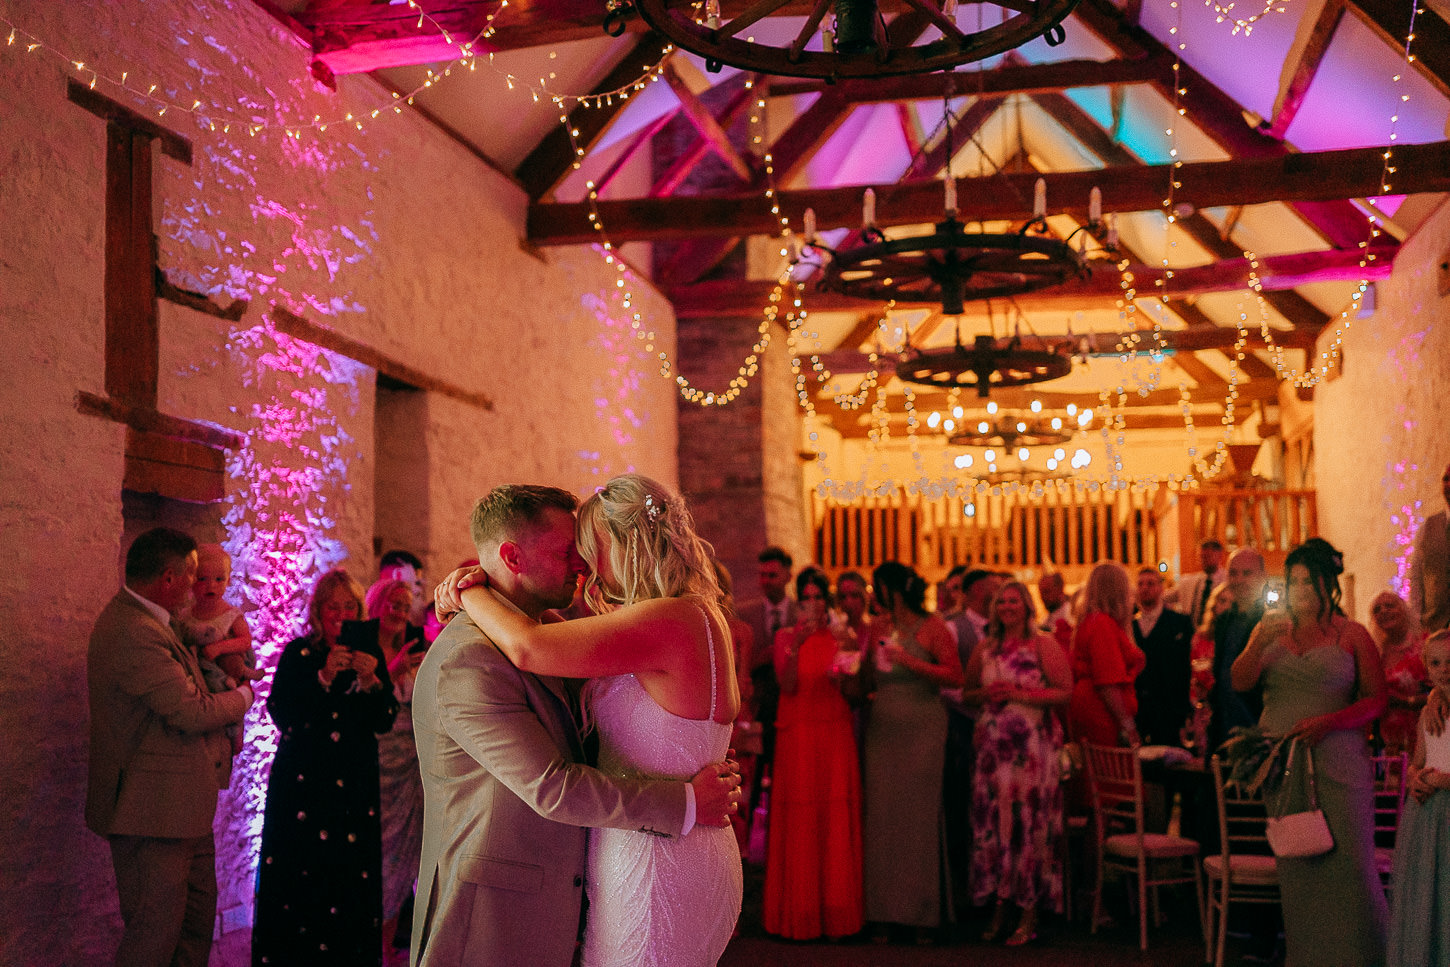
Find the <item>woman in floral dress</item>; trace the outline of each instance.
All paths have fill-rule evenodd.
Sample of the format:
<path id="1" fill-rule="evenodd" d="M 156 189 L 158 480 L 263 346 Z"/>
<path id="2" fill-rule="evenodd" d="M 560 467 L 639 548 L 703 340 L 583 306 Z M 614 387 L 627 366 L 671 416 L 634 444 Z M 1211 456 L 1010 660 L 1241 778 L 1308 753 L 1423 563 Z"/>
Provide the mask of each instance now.
<path id="1" fill-rule="evenodd" d="M 1018 928 L 1005 942 L 1015 946 L 1034 940 L 1039 906 L 1061 910 L 1062 880 L 1058 849 L 1062 834 L 1062 795 L 1059 783 L 1059 755 L 1064 735 L 1056 708 L 1066 705 L 1071 695 L 1071 666 L 1065 650 L 1053 637 L 1037 630 L 1033 604 L 1023 583 L 1005 583 L 992 603 L 986 638 L 975 648 L 965 671 L 967 701 L 982 706 L 973 738 L 976 752 L 971 817 L 974 834 L 971 877 L 973 901 L 980 906 L 995 898 L 996 907 L 984 940 L 995 940 L 1005 928 L 1010 904 L 1022 909 Z"/>

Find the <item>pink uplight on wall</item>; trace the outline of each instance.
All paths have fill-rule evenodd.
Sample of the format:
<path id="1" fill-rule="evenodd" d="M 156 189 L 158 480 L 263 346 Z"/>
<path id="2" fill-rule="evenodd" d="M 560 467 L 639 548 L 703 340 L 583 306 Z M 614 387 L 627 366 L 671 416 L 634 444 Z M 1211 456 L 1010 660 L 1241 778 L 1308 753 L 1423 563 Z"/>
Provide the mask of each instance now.
<path id="1" fill-rule="evenodd" d="M 258 701 L 247 714 L 244 751 L 236 758 L 231 793 L 221 798 L 216 823 L 220 908 L 242 905 L 250 909 L 269 770 L 276 751 L 277 731 L 265 709 L 271 673 L 286 643 L 306 631 L 306 605 L 317 577 L 347 559 L 347 550 L 335 534 L 338 525 L 330 509 L 349 489 L 348 468 L 362 456 L 345 423 L 359 412 L 359 382 L 372 374 L 367 367 L 276 331 L 269 323 L 232 334 L 228 347 L 256 401 L 239 415 L 247 431 L 247 445 L 232 454 L 228 469 L 232 482 L 223 522 L 229 535 L 225 545 L 233 559 L 237 602 L 248 614 L 260 667 L 270 675 L 258 684 Z"/>

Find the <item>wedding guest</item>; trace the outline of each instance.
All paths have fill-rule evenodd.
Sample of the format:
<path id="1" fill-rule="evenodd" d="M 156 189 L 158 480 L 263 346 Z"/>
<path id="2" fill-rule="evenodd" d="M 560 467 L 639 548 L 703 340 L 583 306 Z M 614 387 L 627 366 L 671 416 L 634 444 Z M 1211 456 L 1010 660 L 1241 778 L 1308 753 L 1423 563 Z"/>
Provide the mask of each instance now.
<path id="1" fill-rule="evenodd" d="M 939 695 L 942 688 L 959 688 L 963 680 L 956 644 L 944 621 L 925 610 L 926 581 L 907 565 L 888 561 L 875 569 L 872 582 L 879 613 L 868 634 L 868 648 L 861 661 L 875 661 L 877 685 L 867 726 L 865 761 L 865 860 L 866 918 L 877 925 L 874 939 L 887 940 L 886 925 L 895 924 L 914 929 L 918 942 L 929 942 L 947 907 L 941 888 L 948 870 L 943 841 L 942 779 L 948 715 Z"/>
<path id="2" fill-rule="evenodd" d="M 776 674 L 781 687 L 764 897 L 764 924 L 766 932 L 795 940 L 847 937 L 863 928 L 860 773 L 851 712 L 831 674 L 843 642 L 829 620 L 829 584 L 824 573 L 808 567 L 797 576 L 796 593 L 799 616 L 795 625 L 778 632 L 774 646 Z"/>
<path id="3" fill-rule="evenodd" d="M 1266 573 L 1262 555 L 1256 549 L 1244 547 L 1233 552 L 1228 561 L 1227 592 L 1231 600 L 1230 608 L 1215 619 L 1213 625 L 1214 640 L 1213 687 L 1209 700 L 1210 712 L 1207 747 L 1210 753 L 1218 749 L 1234 728 L 1256 724 L 1262 711 L 1262 689 L 1257 686 L 1244 690 L 1235 689 L 1229 670 L 1247 645 L 1252 632 L 1263 616 L 1266 605 Z"/>
<path id="4" fill-rule="evenodd" d="M 1189 616 L 1195 628 L 1202 620 L 1209 596 L 1215 588 L 1223 585 L 1227 579 L 1225 567 L 1225 547 L 1218 539 L 1210 538 L 1201 542 L 1199 550 L 1201 570 L 1182 575 L 1175 587 L 1164 595 L 1165 603 L 1172 609 Z"/>
<path id="5" fill-rule="evenodd" d="M 1132 638 L 1129 628 L 1132 611 L 1132 594 L 1127 571 L 1119 564 L 1107 560 L 1093 566 L 1085 586 L 1084 614 L 1075 631 L 1072 654 L 1074 684 L 1069 713 L 1073 739 L 1104 745 L 1138 746 L 1141 741 L 1136 724 L 1137 698 L 1134 684 L 1145 663 L 1145 657 Z"/>
<path id="6" fill-rule="evenodd" d="M 1066 704 L 1071 694 L 1071 667 L 1066 653 L 1053 637 L 1038 630 L 1033 605 L 1025 584 L 1013 581 L 1004 585 L 992 604 L 986 638 L 974 650 L 965 673 L 965 700 L 981 706 L 974 741 L 977 756 L 971 817 L 974 835 L 971 870 L 973 902 L 978 905 L 994 902 L 994 913 L 983 940 L 996 940 L 1006 927 L 1010 905 L 1021 910 L 1016 930 L 1005 943 L 1016 947 L 1035 939 L 1040 907 L 1061 910 L 1063 879 L 1059 860 L 1063 825 L 1059 756 L 1065 737 L 1056 709 Z"/>
<path id="7" fill-rule="evenodd" d="M 1421 653 L 1424 637 L 1418 627 L 1418 622 L 1405 601 L 1396 594 L 1386 591 L 1376 596 L 1370 607 L 1372 635 L 1379 649 L 1387 683 L 1389 706 L 1378 727 L 1386 754 L 1394 754 L 1413 750 L 1419 715 L 1429 693 L 1429 678 Z"/>
<path id="8" fill-rule="evenodd" d="M 1061 572 L 1044 572 L 1037 583 L 1038 593 L 1046 613 L 1040 624 L 1040 630 L 1053 635 L 1065 649 L 1070 645 L 1072 633 L 1073 621 L 1071 600 L 1066 593 L 1065 580 Z"/>
<path id="9" fill-rule="evenodd" d="M 398 710 L 392 729 L 378 737 L 383 899 L 383 941 L 385 952 L 392 949 L 400 922 L 411 901 L 420 861 L 423 830 L 423 792 L 411 715 L 413 686 L 427 646 L 422 627 L 412 623 L 415 596 L 412 584 L 400 578 L 381 578 L 365 592 L 366 621 L 345 623 L 340 643 L 355 650 L 376 646 L 384 660 Z"/>
<path id="10" fill-rule="evenodd" d="M 85 809 L 86 826 L 108 841 L 123 925 L 116 964 L 173 964 L 198 967 L 207 963 L 212 941 L 217 895 L 213 825 L 218 791 L 228 786 L 232 762 L 224 727 L 241 721 L 254 696 L 250 683 L 215 695 L 207 689 L 194 652 L 184 647 L 169 624 L 191 593 L 197 568 L 196 542 L 187 534 L 168 528 L 155 528 L 138 535 L 126 552 L 124 583 L 97 618 L 87 647 L 87 678 L 90 725 L 88 782 Z"/>
<path id="11" fill-rule="evenodd" d="M 1450 896 L 1450 791 L 1450 733 L 1441 729 L 1437 735 L 1420 726 L 1407 780 L 1410 792 L 1397 836 L 1387 962 L 1392 967 L 1414 967 L 1444 963 L 1450 953 L 1450 920 L 1444 913 L 1445 896 Z M 1425 642 L 1424 657 L 1442 709 L 1450 696 L 1450 630 L 1441 630 Z"/>
<path id="12" fill-rule="evenodd" d="M 345 570 L 335 569 L 319 577 L 308 606 L 308 632 L 288 644 L 278 662 L 267 707 L 279 730 L 276 756 L 272 765 L 263 820 L 252 946 L 252 965 L 379 965 L 382 951 L 379 941 L 382 917 L 378 736 L 391 730 L 397 707 L 387 669 L 376 641 L 358 640 L 355 650 L 340 641 L 345 621 L 357 619 L 363 607 L 363 590 Z"/>
<path id="13" fill-rule="evenodd" d="M 1386 687 L 1378 652 L 1365 628 L 1345 616 L 1339 606 L 1343 557 L 1327 541 L 1312 537 L 1286 557 L 1286 607 L 1266 615 L 1231 668 L 1231 685 L 1240 692 L 1262 684 L 1264 700 L 1259 729 L 1266 735 L 1294 737 L 1282 785 L 1265 799 L 1271 817 L 1306 811 L 1318 807 L 1325 816 L 1333 842 L 1328 852 L 1306 857 L 1276 856 L 1288 967 L 1375 967 L 1385 961 L 1388 911 L 1373 855 L 1373 773 L 1366 733 L 1386 707 Z"/>
<path id="14" fill-rule="evenodd" d="M 1145 566 L 1140 569 L 1137 580 L 1137 611 L 1131 625 L 1134 641 L 1145 656 L 1145 665 L 1134 683 L 1138 708 L 1136 723 L 1142 741 L 1148 744 L 1180 746 L 1190 710 L 1191 646 L 1194 628 L 1188 616 L 1165 608 L 1163 602 L 1164 584 L 1162 576 L 1156 568 Z"/>
<path id="15" fill-rule="evenodd" d="M 1410 564 L 1410 591 L 1409 602 L 1412 612 L 1418 617 L 1420 626 L 1427 634 L 1450 626 L 1450 520 L 1447 516 L 1447 509 L 1442 508 L 1426 518 L 1415 536 Z M 1450 465 L 1447 465 L 1441 477 L 1441 491 L 1446 504 L 1450 506 Z"/>

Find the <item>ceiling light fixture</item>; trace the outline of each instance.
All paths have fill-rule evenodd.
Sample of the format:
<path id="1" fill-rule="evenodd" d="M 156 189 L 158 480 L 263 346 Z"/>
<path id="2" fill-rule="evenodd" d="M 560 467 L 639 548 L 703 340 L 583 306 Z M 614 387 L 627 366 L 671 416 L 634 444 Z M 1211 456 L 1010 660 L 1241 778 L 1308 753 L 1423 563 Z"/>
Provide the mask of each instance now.
<path id="1" fill-rule="evenodd" d="M 875 0 L 823 0 L 815 4 L 792 37 L 782 39 L 757 37 L 750 30 L 767 17 L 790 15 L 798 6 L 790 0 L 759 0 L 753 3 L 681 3 L 668 0 L 608 0 L 607 32 L 621 31 L 631 5 L 642 19 L 676 46 L 704 58 L 708 70 L 717 71 L 724 65 L 773 75 L 825 79 L 872 78 L 948 70 L 1011 50 L 1041 35 L 1054 47 L 1065 39 L 1062 23 L 1079 0 L 1041 0 L 1031 3 L 991 4 L 1001 21 L 987 26 L 956 0 L 911 0 L 907 7 L 923 16 L 933 28 L 918 44 L 916 36 L 893 38 Z M 963 28 L 969 22 L 981 29 Z"/>

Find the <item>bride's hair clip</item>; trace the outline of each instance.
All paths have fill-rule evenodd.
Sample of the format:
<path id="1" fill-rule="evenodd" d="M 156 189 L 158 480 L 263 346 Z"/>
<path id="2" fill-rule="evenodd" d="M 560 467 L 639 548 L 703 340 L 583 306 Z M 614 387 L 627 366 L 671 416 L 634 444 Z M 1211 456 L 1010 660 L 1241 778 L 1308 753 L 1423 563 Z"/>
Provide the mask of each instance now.
<path id="1" fill-rule="evenodd" d="M 664 512 L 664 508 L 659 504 L 655 502 L 653 495 L 646 493 L 644 500 L 645 512 L 651 522 L 657 522 Z"/>

